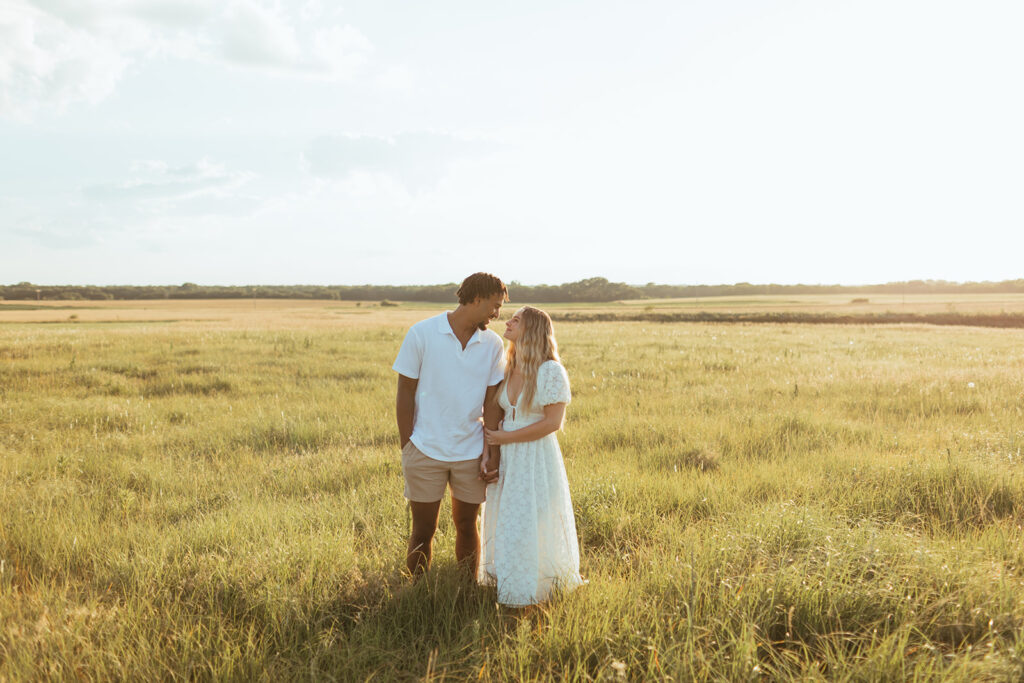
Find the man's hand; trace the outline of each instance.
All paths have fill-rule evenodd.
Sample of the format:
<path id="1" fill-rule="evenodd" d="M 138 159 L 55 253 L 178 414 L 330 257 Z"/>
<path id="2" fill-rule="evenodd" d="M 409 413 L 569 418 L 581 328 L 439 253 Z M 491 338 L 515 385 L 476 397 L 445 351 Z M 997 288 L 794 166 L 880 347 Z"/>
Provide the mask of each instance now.
<path id="1" fill-rule="evenodd" d="M 497 458 L 490 457 L 486 448 L 480 458 L 480 471 L 479 478 L 489 484 L 497 482 L 499 473 Z"/>

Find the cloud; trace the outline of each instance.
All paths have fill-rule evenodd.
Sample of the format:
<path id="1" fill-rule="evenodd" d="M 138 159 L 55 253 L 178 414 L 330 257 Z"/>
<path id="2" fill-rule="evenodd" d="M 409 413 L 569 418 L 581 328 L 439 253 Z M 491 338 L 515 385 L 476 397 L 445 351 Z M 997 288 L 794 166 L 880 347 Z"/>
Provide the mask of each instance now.
<path id="1" fill-rule="evenodd" d="M 211 17 L 211 4 L 196 0 L 192 1 L 184 0 L 157 0 L 149 2 L 136 2 L 130 3 L 124 8 L 125 12 L 155 25 L 172 28 L 192 29 L 202 24 Z"/>
<path id="2" fill-rule="evenodd" d="M 238 3 L 228 10 L 223 40 L 223 54 L 230 61 L 245 65 L 266 66 L 291 66 L 298 62 L 301 53 L 294 29 L 276 13 L 270 9 L 251 2 Z"/>
<path id="3" fill-rule="evenodd" d="M 384 174 L 398 178 L 409 190 L 416 191 L 435 186 L 445 175 L 452 164 L 461 159 L 481 154 L 490 148 L 491 144 L 442 134 L 420 132 L 401 134 L 392 138 L 381 138 L 366 136 L 324 136 L 314 139 L 306 149 L 304 157 L 308 170 L 315 175 L 326 177 L 345 177 L 357 172 Z"/>
<path id="4" fill-rule="evenodd" d="M 50 197 L 47 203 L 21 197 L 0 197 L 0 237 L 5 245 L 12 248 L 18 242 L 39 245 L 49 249 L 75 249 L 100 244 L 100 232 L 95 224 L 94 217 L 86 215 L 76 203 L 76 198 L 65 193 Z"/>
<path id="5" fill-rule="evenodd" d="M 205 3 L 200 0 L 110 0 L 27 0 L 27 4 L 70 26 L 92 29 L 127 18 L 142 19 L 158 27 L 175 28 L 192 28 L 202 23 L 213 14 L 215 7 L 214 3 Z"/>
<path id="6" fill-rule="evenodd" d="M 257 176 L 249 171 L 230 171 L 223 165 L 204 158 L 195 164 L 173 167 L 161 161 L 144 161 L 134 165 L 132 177 L 122 182 L 92 185 L 84 188 L 82 193 L 89 199 L 104 201 L 144 201 L 157 200 L 166 202 L 188 200 L 208 196 L 223 196 L 230 195 Z"/>
<path id="7" fill-rule="evenodd" d="M 71 227 L 51 221 L 47 224 L 33 224 L 20 226 L 11 230 L 11 235 L 31 243 L 37 244 L 50 249 L 71 250 L 94 246 L 102 243 L 93 229 L 87 228 L 81 229 L 76 226 Z"/>
<path id="8" fill-rule="evenodd" d="M 156 243 L 169 243 L 178 238 L 194 241 L 213 237 L 233 221 L 246 221 L 267 202 L 261 193 L 250 190 L 250 186 L 259 176 L 251 171 L 232 169 L 223 164 L 205 158 L 191 164 L 173 165 L 155 159 L 132 164 L 124 180 L 91 185 L 73 193 L 58 193 L 45 202 L 0 197 L 0 225 L 11 226 L 0 231 L 8 237 L 54 249 L 66 249 L 137 242 L 147 248 Z"/>
<path id="9" fill-rule="evenodd" d="M 314 58 L 312 62 L 314 69 L 323 68 L 326 72 L 349 76 L 353 75 L 368 62 L 373 47 L 369 39 L 352 26 L 344 25 L 317 30 L 313 36 L 313 52 Z"/>
<path id="10" fill-rule="evenodd" d="M 223 38 L 223 55 L 230 62 L 244 66 L 269 67 L 302 74 L 345 79 L 353 77 L 368 60 L 373 47 L 368 38 L 348 24 L 312 29 L 308 27 L 297 28 L 294 21 L 276 9 L 248 1 L 234 3 L 226 13 Z"/>
<path id="11" fill-rule="evenodd" d="M 356 28 L 341 21 L 336 11 L 328 12 L 313 2 L 293 10 L 259 0 L 202 3 L 196 0 L 135 0 L 6 0 L 0 4 L 0 115 L 25 119 L 42 109 L 59 111 L 74 103 L 97 103 L 112 93 L 118 82 L 133 64 L 160 55 L 177 59 L 230 65 L 243 68 L 269 70 L 298 77 L 337 80 L 354 79 L 370 61 L 372 42 Z"/>
<path id="12" fill-rule="evenodd" d="M 27 4 L 16 2 L 0 6 L 0 113 L 22 117 L 34 110 L 37 104 L 44 102 L 60 109 L 75 101 L 97 102 L 111 93 L 129 62 L 112 43 Z"/>

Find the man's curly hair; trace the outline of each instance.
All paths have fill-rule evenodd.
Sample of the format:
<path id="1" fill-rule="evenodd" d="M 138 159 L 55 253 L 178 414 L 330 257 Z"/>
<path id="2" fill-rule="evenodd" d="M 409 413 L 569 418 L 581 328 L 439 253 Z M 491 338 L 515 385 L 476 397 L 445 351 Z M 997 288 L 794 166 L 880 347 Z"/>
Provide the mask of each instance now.
<path id="1" fill-rule="evenodd" d="M 504 301 L 509 301 L 507 286 L 496 276 L 488 273 L 478 272 L 466 277 L 457 291 L 458 300 L 460 304 L 471 304 L 478 298 L 486 299 L 501 293 Z"/>

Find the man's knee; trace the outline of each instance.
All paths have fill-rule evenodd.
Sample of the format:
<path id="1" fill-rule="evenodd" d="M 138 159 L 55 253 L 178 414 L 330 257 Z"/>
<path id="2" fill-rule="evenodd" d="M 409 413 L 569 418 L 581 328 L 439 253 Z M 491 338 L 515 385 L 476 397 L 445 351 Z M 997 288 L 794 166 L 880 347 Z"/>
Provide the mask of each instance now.
<path id="1" fill-rule="evenodd" d="M 463 537 L 472 537 L 478 535 L 478 527 L 474 520 L 473 522 L 461 523 L 456 524 L 456 534 Z"/>
<path id="2" fill-rule="evenodd" d="M 477 522 L 479 514 L 480 505 L 467 503 L 453 498 L 452 518 L 456 531 L 459 535 L 473 535 L 477 533 Z"/>
<path id="3" fill-rule="evenodd" d="M 415 524 L 410 535 L 410 543 L 414 546 L 430 544 L 436 532 L 436 525 L 424 525 L 418 528 Z"/>
<path id="4" fill-rule="evenodd" d="M 437 526 L 440 502 L 434 503 L 414 503 L 410 503 L 412 515 L 412 536 L 421 541 L 429 542 L 434 536 Z"/>

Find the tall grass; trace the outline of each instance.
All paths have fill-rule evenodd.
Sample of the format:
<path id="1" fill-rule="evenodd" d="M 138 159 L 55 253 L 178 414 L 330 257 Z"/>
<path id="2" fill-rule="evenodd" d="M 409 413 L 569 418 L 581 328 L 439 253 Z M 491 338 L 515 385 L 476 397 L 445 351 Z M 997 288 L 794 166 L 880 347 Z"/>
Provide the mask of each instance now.
<path id="1" fill-rule="evenodd" d="M 205 326 L 4 325 L 0 338 L 0 679 L 79 678 L 546 680 L 652 679 L 1015 680 L 1024 676 L 1024 535 L 1024 434 L 1020 396 L 1024 362 L 1021 331 L 955 328 L 557 322 L 556 329 L 575 392 L 562 438 L 589 584 L 521 620 L 496 608 L 493 593 L 467 582 L 453 562 L 453 527 L 443 514 L 431 573 L 414 586 L 402 574 L 407 526 L 393 409 L 395 379 L 389 368 L 405 328 L 385 319 L 381 324 L 291 331 Z"/>

